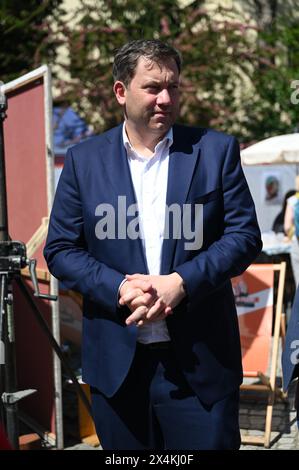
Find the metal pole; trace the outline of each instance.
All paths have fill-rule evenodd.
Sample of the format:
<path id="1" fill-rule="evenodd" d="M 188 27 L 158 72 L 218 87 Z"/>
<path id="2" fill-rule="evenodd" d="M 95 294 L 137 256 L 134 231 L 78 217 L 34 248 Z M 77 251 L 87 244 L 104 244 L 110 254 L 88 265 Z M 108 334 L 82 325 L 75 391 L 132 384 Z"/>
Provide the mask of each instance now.
<path id="1" fill-rule="evenodd" d="M 3 318 L 3 330 L 5 362 L 4 367 L 4 374 L 1 372 L 1 378 L 4 375 L 4 392 L 9 396 L 17 391 L 15 355 L 15 340 L 11 285 L 7 275 L 1 274 L 1 310 L 0 314 Z M 4 138 L 3 123 L 6 117 L 7 103 L 6 97 L 2 90 L 3 83 L 0 81 L 0 242 L 9 240 L 8 227 L 7 202 L 6 183 L 5 161 Z M 6 427 L 8 438 L 15 449 L 19 448 L 18 408 L 17 403 L 8 399 L 5 403 Z"/>
<path id="2" fill-rule="evenodd" d="M 55 181 L 54 162 L 53 143 L 52 120 L 52 106 L 51 83 L 51 75 L 50 70 L 47 66 L 44 76 L 44 89 L 45 121 L 46 143 L 47 180 L 48 212 L 50 214 L 53 202 L 55 190 Z M 64 445 L 63 420 L 62 382 L 61 373 L 61 363 L 57 355 L 54 353 L 53 363 L 53 367 L 55 394 L 55 423 L 56 445 L 57 449 L 63 449 Z M 60 330 L 59 307 L 59 297 L 57 302 L 51 302 L 52 320 L 52 331 L 57 343 L 60 345 Z M 50 294 L 59 296 L 59 290 L 58 281 L 51 276 L 50 285 Z"/>
<path id="3" fill-rule="evenodd" d="M 6 181 L 5 163 L 4 154 L 4 141 L 3 122 L 6 117 L 7 103 L 6 97 L 1 88 L 4 82 L 0 82 L 0 241 L 8 241 L 8 227 L 7 204 Z"/>
<path id="4" fill-rule="evenodd" d="M 53 336 L 45 320 L 39 311 L 35 303 L 32 298 L 30 291 L 26 285 L 20 277 L 16 276 L 15 279 L 23 294 L 28 303 L 31 307 L 30 311 L 33 313 L 40 326 L 48 338 L 54 350 L 60 359 L 65 368 L 66 372 L 71 379 L 77 391 L 77 392 L 90 416 L 92 417 L 92 411 L 90 403 L 85 393 L 80 385 L 74 372 L 71 368 L 64 356 L 59 346 Z"/>
<path id="5" fill-rule="evenodd" d="M 56 445 L 57 449 L 64 449 L 63 417 L 62 394 L 62 384 L 61 365 L 61 361 L 57 355 L 53 350 L 54 377 L 55 391 L 55 417 L 56 439 Z M 59 310 L 59 302 L 52 302 L 52 330 L 53 336 L 58 344 L 60 343 L 60 333 Z M 58 291 L 58 282 L 55 278 L 51 277 L 50 284 L 50 294 L 56 295 Z"/>
<path id="6" fill-rule="evenodd" d="M 16 358 L 15 351 L 15 337 L 14 322 L 13 301 L 13 297 L 11 283 L 7 281 L 7 276 L 5 275 L 1 278 L 8 284 L 4 287 L 4 291 L 7 298 L 4 303 L 6 304 L 5 320 L 4 323 L 6 327 L 4 330 L 5 338 L 4 336 L 6 362 L 5 369 L 5 389 L 7 397 L 11 397 L 5 402 L 6 422 L 6 428 L 8 439 L 16 451 L 19 447 L 19 430 L 18 409 L 17 400 L 13 400 L 13 395 L 17 390 Z"/>

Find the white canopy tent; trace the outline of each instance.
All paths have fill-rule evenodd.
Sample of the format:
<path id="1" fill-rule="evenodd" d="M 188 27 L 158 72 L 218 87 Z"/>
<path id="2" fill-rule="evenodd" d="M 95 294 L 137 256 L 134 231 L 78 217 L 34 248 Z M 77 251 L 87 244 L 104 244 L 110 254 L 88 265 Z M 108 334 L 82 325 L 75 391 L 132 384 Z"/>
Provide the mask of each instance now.
<path id="1" fill-rule="evenodd" d="M 299 163 L 299 133 L 280 135 L 268 138 L 261 141 L 248 147 L 241 152 L 242 163 L 246 165 L 270 164 Z"/>
<path id="2" fill-rule="evenodd" d="M 262 232 L 270 231 L 276 215 L 280 212 L 284 196 L 287 191 L 295 188 L 295 178 L 299 168 L 299 133 L 294 133 L 270 137 L 252 145 L 241 151 L 241 159 L 245 175 L 247 179 L 256 207 L 259 222 Z M 266 197 L 266 181 L 273 176 L 279 183 L 279 192 L 276 198 L 270 201 Z"/>

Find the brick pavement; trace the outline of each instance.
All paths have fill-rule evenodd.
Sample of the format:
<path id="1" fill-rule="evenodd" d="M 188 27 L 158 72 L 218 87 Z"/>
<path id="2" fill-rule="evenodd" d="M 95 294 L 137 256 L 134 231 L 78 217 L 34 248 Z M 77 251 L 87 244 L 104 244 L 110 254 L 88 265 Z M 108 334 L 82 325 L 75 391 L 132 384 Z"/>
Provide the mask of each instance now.
<path id="1" fill-rule="evenodd" d="M 274 405 L 272 423 L 271 444 L 269 450 L 299 450 L 299 438 L 296 419 L 296 412 L 294 406 L 294 400 L 295 384 L 292 384 L 286 402 L 278 399 Z M 251 393 L 242 391 L 240 405 L 240 427 L 243 435 L 256 436 L 262 436 L 265 424 L 266 408 L 266 393 L 265 398 L 255 395 L 252 391 Z M 261 450 L 266 449 L 261 445 L 241 445 L 241 450 Z"/>

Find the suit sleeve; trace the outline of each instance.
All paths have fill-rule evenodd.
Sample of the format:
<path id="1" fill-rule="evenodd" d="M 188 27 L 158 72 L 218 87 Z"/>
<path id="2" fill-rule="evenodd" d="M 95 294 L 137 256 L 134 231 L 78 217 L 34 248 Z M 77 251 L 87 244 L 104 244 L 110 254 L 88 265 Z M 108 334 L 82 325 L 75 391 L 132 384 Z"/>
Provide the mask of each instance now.
<path id="1" fill-rule="evenodd" d="M 123 274 L 98 261 L 88 253 L 84 235 L 84 229 L 82 203 L 71 150 L 66 155 L 65 164 L 58 185 L 50 219 L 48 235 L 44 251 L 44 255 L 51 273 L 69 289 L 76 290 L 93 301 L 98 303 L 108 311 L 115 311 L 117 307 L 118 291 L 120 285 L 124 278 Z"/>
<path id="2" fill-rule="evenodd" d="M 175 268 L 183 279 L 190 299 L 204 297 L 225 284 L 231 278 L 241 274 L 254 260 L 262 248 L 261 236 L 256 217 L 254 205 L 240 162 L 239 144 L 235 138 L 231 137 L 228 144 L 222 167 L 222 174 L 224 231 L 222 236 L 209 246 L 207 250 L 202 251 L 191 260 Z"/>

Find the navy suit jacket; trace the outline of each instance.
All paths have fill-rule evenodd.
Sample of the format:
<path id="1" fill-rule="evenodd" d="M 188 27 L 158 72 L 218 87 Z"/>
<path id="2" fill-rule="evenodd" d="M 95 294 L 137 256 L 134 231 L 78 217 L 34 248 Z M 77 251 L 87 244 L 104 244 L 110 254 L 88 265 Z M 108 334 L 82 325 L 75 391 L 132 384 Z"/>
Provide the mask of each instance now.
<path id="1" fill-rule="evenodd" d="M 262 247 L 253 202 L 240 165 L 239 147 L 236 138 L 211 130 L 174 125 L 173 130 L 174 140 L 170 150 L 167 196 L 167 205 L 203 204 L 203 244 L 199 250 L 186 250 L 184 234 L 181 239 L 171 238 L 163 240 L 161 274 L 168 274 L 175 271 L 183 278 L 188 295 L 167 319 L 168 330 L 180 365 L 189 383 L 201 400 L 208 404 L 221 399 L 238 387 L 242 380 L 241 354 L 237 318 L 230 278 L 241 274 L 256 257 Z M 58 186 L 51 216 L 47 241 L 44 253 L 51 273 L 63 282 L 66 287 L 81 292 L 84 298 L 82 352 L 83 380 L 102 391 L 106 396 L 113 396 L 125 379 L 133 359 L 136 345 L 137 329 L 135 325 L 126 326 L 125 320 L 129 313 L 128 307 L 118 308 L 117 298 L 119 286 L 126 273 L 148 273 L 141 239 L 98 239 L 94 231 L 99 218 L 96 214 L 96 207 L 102 203 L 113 204 L 118 217 L 117 196 L 126 196 L 127 206 L 136 203 L 128 162 L 122 140 L 122 125 L 71 148 L 68 152 Z"/>
<path id="2" fill-rule="evenodd" d="M 294 300 L 290 320 L 287 328 L 287 332 L 285 341 L 285 345 L 282 356 L 283 387 L 285 391 L 286 391 L 290 383 L 294 378 L 299 376 L 299 310 L 299 288 L 297 288 L 296 294 Z"/>

